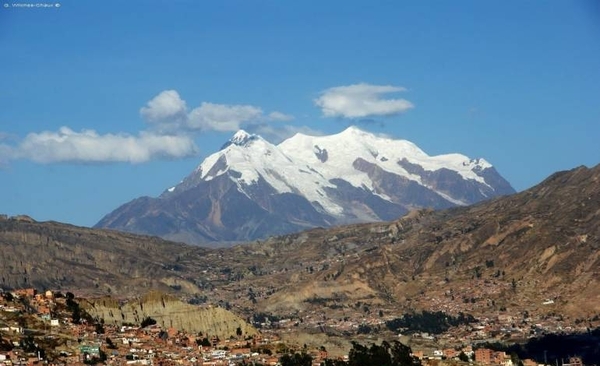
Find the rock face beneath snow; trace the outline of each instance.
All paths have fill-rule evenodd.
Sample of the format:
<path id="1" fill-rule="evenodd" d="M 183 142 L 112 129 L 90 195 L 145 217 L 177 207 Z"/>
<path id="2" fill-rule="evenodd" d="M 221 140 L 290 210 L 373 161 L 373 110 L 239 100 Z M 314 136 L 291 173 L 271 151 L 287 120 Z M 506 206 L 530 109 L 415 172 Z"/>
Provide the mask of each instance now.
<path id="1" fill-rule="evenodd" d="M 472 159 L 460 154 L 429 156 L 411 142 L 377 136 L 352 126 L 339 134 L 327 136 L 312 136 L 297 134 L 276 146 L 258 136 L 239 131 L 217 152 L 209 156 L 187 177 L 178 185 L 167 190 L 158 198 L 142 197 L 125 204 L 103 218 L 96 226 L 138 233 L 157 235 L 165 238 L 191 243 L 252 240 L 301 230 L 312 227 L 395 219 L 412 209 L 425 207 L 437 209 L 470 204 L 501 195 L 514 193 L 514 189 L 497 172 L 492 165 L 483 159 Z"/>

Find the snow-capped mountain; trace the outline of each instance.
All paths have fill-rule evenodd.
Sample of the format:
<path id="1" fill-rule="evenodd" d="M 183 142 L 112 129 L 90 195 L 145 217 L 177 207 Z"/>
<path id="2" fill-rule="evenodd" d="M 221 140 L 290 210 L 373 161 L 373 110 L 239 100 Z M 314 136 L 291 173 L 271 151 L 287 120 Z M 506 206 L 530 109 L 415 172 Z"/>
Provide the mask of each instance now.
<path id="1" fill-rule="evenodd" d="M 171 239 L 193 243 L 250 240 L 314 227 L 366 221 L 391 220 L 415 208 L 429 207 L 437 209 L 470 204 L 500 195 L 515 193 L 513 189 L 485 159 L 472 159 L 460 154 L 429 156 L 410 141 L 389 139 L 351 127 L 338 134 L 327 136 L 312 136 L 297 134 L 275 146 L 259 136 L 239 131 L 217 152 L 209 156 L 187 177 L 179 184 L 166 190 L 157 198 L 143 197 L 127 203 L 103 218 L 96 226 L 156 235 Z"/>

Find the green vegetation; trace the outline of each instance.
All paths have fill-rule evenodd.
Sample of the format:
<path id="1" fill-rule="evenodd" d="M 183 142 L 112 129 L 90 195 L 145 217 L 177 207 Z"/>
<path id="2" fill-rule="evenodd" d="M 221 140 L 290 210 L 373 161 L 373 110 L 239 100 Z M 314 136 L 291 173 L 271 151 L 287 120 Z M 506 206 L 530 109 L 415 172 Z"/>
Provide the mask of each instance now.
<path id="1" fill-rule="evenodd" d="M 469 362 L 470 360 L 469 356 L 463 352 L 461 351 L 458 357 L 459 357 L 460 360 L 464 362 Z"/>
<path id="2" fill-rule="evenodd" d="M 347 362 L 337 359 L 325 359 L 320 366 L 363 366 L 367 365 L 388 366 L 421 366 L 420 361 L 415 357 L 411 356 L 411 348 L 397 341 L 390 343 L 384 341 L 379 345 L 373 344 L 369 347 L 360 344 L 356 342 L 352 342 L 352 348 L 349 353 L 349 358 Z M 295 352 L 293 353 L 287 353 L 280 357 L 279 361 L 282 366 L 308 366 L 312 365 L 313 358 L 304 352 Z"/>
<path id="3" fill-rule="evenodd" d="M 411 356 L 411 348 L 397 341 L 390 343 L 384 341 L 379 345 L 373 344 L 369 347 L 359 344 L 356 342 L 352 342 L 352 348 L 349 353 L 349 360 L 346 362 L 339 360 L 326 360 L 320 365 L 325 366 L 340 366 L 344 365 L 351 366 L 376 365 L 381 366 L 421 366 L 420 360 L 415 357 Z"/>
<path id="4" fill-rule="evenodd" d="M 282 366 L 312 366 L 312 357 L 303 352 L 301 353 L 285 354 L 279 358 L 279 362 L 280 362 Z"/>
<path id="5" fill-rule="evenodd" d="M 358 334 L 369 334 L 373 332 L 374 330 L 372 327 L 366 324 L 361 324 L 358 326 L 357 333 Z"/>
<path id="6" fill-rule="evenodd" d="M 476 319 L 472 315 L 461 313 L 456 317 L 447 314 L 443 312 L 433 312 L 423 311 L 422 313 L 406 314 L 403 317 L 394 319 L 386 322 L 386 327 L 390 330 L 395 332 L 399 330 L 408 333 L 424 332 L 434 334 L 439 334 L 443 333 L 453 326 L 458 326 L 462 324 L 467 324 L 476 322 Z"/>
<path id="7" fill-rule="evenodd" d="M 533 359 L 540 363 L 547 361 L 550 365 L 563 360 L 575 355 L 582 357 L 584 364 L 600 364 L 600 327 L 586 333 L 564 334 L 548 334 L 537 338 L 533 338 L 522 344 L 517 344 L 487 343 L 479 346 L 499 351 L 503 351 L 510 355 L 520 359 Z"/>
<path id="8" fill-rule="evenodd" d="M 66 304 L 67 310 L 71 312 L 71 317 L 74 324 L 81 324 L 81 319 L 85 319 L 88 323 L 95 323 L 96 321 L 92 316 L 79 306 L 79 303 L 76 302 L 74 294 L 70 292 L 67 292 L 65 298 L 66 296 Z"/>
<path id="9" fill-rule="evenodd" d="M 199 338 L 196 339 L 196 344 L 200 346 L 208 347 L 212 346 L 212 345 L 210 341 L 207 337 L 205 337 L 201 339 Z"/>
<path id="10" fill-rule="evenodd" d="M 110 349 L 117 349 L 117 347 L 114 343 L 111 338 L 107 337 L 106 336 L 105 342 L 106 340 L 107 348 Z"/>
<path id="11" fill-rule="evenodd" d="M 156 320 L 148 316 L 149 317 L 144 318 L 142 321 L 140 326 L 143 328 L 148 327 L 146 326 L 154 325 L 157 323 Z"/>

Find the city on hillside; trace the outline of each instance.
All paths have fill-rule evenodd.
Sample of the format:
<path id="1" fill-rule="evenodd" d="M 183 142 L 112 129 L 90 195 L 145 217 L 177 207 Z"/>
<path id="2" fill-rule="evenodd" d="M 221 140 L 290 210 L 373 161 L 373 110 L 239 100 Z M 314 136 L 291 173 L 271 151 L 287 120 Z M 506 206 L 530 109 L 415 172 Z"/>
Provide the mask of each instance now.
<path id="1" fill-rule="evenodd" d="M 570 356 L 557 359 L 553 349 L 544 350 L 544 361 L 519 357 L 517 353 L 497 349 L 499 341 L 508 342 L 526 339 L 538 334 L 553 334 L 562 331 L 584 334 L 590 332 L 589 326 L 599 326 L 598 322 L 575 328 L 566 327 L 559 319 L 514 318 L 509 315 L 500 315 L 493 319 L 463 319 L 439 334 L 431 334 L 424 331 L 413 333 L 411 343 L 423 345 L 409 348 L 398 341 L 408 339 L 399 334 L 397 339 L 376 344 L 378 339 L 369 335 L 373 329 L 392 324 L 379 315 L 325 322 L 315 314 L 303 319 L 275 319 L 263 316 L 256 324 L 262 331 L 253 335 L 244 335 L 240 327 L 227 338 L 201 333 L 192 334 L 170 327 L 163 327 L 149 315 L 139 324 L 124 323 L 120 325 L 106 324 L 103 319 L 93 318 L 79 306 L 79 299 L 69 292 L 48 291 L 40 293 L 31 288 L 2 292 L 0 299 L 0 365 L 75 365 L 96 364 L 119 365 L 305 365 L 357 365 L 359 357 L 375 357 L 376 351 L 394 349 L 406 349 L 410 363 L 430 366 L 457 365 L 539 366 L 543 364 L 565 366 L 584 366 L 583 360 L 574 347 Z M 331 327 L 351 334 L 357 341 L 347 353 L 330 352 L 323 346 L 312 348 L 284 343 L 285 333 L 297 331 L 299 321 L 306 328 L 320 329 Z M 395 324 L 402 330 L 421 323 L 425 330 L 427 323 L 422 318 L 405 319 L 408 324 Z M 398 362 L 391 351 L 391 364 Z M 433 319 L 435 313 L 424 313 Z M 595 329 L 596 337 L 600 336 L 600 332 Z"/>

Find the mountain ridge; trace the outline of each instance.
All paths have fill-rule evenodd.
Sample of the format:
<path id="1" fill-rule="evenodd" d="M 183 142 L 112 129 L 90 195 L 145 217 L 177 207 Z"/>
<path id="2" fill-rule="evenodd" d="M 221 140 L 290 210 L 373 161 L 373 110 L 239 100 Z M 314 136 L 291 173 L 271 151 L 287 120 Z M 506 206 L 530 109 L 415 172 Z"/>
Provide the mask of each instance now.
<path id="1" fill-rule="evenodd" d="M 389 314 L 423 310 L 491 316 L 508 313 L 514 317 L 527 312 L 541 316 L 564 315 L 566 319 L 592 319 L 600 311 L 600 171 L 599 165 L 593 168 L 582 167 L 555 173 L 536 186 L 523 192 L 482 202 L 466 207 L 456 207 L 444 210 L 417 210 L 392 221 L 312 229 L 298 233 L 282 235 L 225 249 L 208 249 L 165 241 L 159 238 L 52 223 L 40 223 L 29 220 L 0 220 L 0 273 L 3 288 L 34 287 L 41 289 L 57 289 L 98 294 L 130 295 L 157 289 L 196 299 L 210 299 L 211 303 L 229 304 L 247 317 L 254 311 L 268 311 L 285 316 L 290 313 L 317 311 L 326 313 L 329 318 L 342 316 L 360 304 Z"/>
<path id="2" fill-rule="evenodd" d="M 121 206 L 101 219 L 96 226 L 161 236 L 168 239 L 194 243 L 253 240 L 320 226 L 326 227 L 356 222 L 371 222 L 394 219 L 415 208 L 430 207 L 437 209 L 469 204 L 500 195 L 515 193 L 513 189 L 485 159 L 472 159 L 460 154 L 428 155 L 411 142 L 378 136 L 354 127 L 350 127 L 340 133 L 327 136 L 310 136 L 299 133 L 277 145 L 273 145 L 259 136 L 240 130 L 217 152 L 209 156 L 189 175 L 177 185 L 167 189 L 157 198 L 139 198 Z M 248 230 L 249 226 L 263 223 L 271 229 Z"/>

